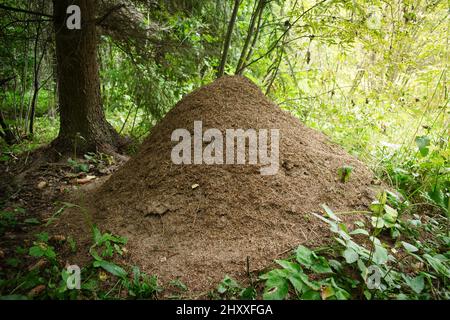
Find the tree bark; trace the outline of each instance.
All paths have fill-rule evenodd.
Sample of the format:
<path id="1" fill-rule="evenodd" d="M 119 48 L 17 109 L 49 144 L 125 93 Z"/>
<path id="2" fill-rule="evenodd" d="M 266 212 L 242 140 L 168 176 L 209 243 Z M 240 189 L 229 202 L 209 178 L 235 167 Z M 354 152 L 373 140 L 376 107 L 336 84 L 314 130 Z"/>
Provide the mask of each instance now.
<path id="1" fill-rule="evenodd" d="M 0 137 L 4 139 L 4 140 L 8 145 L 12 145 L 16 143 L 17 142 L 17 138 L 16 137 L 12 131 L 9 126 L 6 122 L 3 115 L 2 111 L 0 109 L 0 126 L 2 130 L 0 130 Z"/>
<path id="2" fill-rule="evenodd" d="M 60 113 L 60 129 L 59 134 L 53 145 L 58 151 L 65 152 L 76 150 L 81 154 L 90 151 L 99 151 L 113 153 L 117 150 L 120 140 L 119 135 L 106 120 L 102 105 L 100 90 L 99 68 L 97 60 L 97 39 L 95 17 L 97 1 L 93 0 L 53 0 L 57 69 L 57 78 Z M 73 4 L 78 5 L 81 11 L 81 29 L 69 30 L 66 25 L 66 11 L 68 6 Z"/>

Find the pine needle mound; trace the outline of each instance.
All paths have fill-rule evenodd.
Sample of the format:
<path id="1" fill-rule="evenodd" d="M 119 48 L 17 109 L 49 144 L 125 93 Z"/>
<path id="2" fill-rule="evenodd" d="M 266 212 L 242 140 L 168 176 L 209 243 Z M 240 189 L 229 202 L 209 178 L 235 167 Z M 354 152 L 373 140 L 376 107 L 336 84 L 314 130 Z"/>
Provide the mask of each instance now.
<path id="1" fill-rule="evenodd" d="M 298 244 L 321 245 L 330 238 L 327 226 L 309 213 L 321 211 L 320 204 L 326 204 L 336 212 L 365 209 L 373 197 L 371 172 L 363 164 L 340 147 L 329 142 L 325 135 L 306 127 L 297 119 L 267 99 L 257 86 L 245 77 L 235 76 L 221 78 L 187 95 L 153 128 L 138 154 L 114 174 L 90 197 L 90 210 L 100 227 L 128 238 L 131 262 L 150 274 L 158 274 L 164 283 L 179 277 L 191 290 L 199 292 L 216 286 L 226 274 L 241 279 L 246 273 L 246 261 L 249 256 L 251 271 L 263 268 Z M 279 162 L 281 167 L 276 175 L 262 176 L 257 165 L 174 165 L 171 160 L 171 150 L 177 144 L 171 141 L 172 130 L 183 128 L 193 132 L 194 121 L 203 121 L 203 129 L 218 128 L 223 132 L 231 128 L 276 129 L 280 130 Z M 344 166 L 352 166 L 353 170 L 347 182 L 343 182 L 338 172 Z"/>

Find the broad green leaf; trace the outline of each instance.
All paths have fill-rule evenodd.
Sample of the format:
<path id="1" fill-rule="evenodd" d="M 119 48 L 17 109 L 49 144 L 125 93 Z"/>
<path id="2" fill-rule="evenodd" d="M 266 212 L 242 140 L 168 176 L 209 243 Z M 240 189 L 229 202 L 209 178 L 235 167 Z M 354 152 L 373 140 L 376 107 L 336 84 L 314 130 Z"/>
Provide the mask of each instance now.
<path id="1" fill-rule="evenodd" d="M 296 253 L 296 258 L 299 263 L 302 264 L 310 269 L 312 262 L 313 264 L 312 257 L 313 252 L 309 249 L 301 245 L 297 248 Z"/>
<path id="2" fill-rule="evenodd" d="M 279 277 L 275 276 L 273 277 L 269 277 L 266 282 L 265 285 L 265 289 L 263 295 L 263 299 L 266 300 L 283 300 L 287 296 L 289 288 L 288 281 L 283 277 Z"/>
<path id="3" fill-rule="evenodd" d="M 222 294 L 226 292 L 230 289 L 239 289 L 240 287 L 238 283 L 233 279 L 227 275 L 226 275 L 222 281 L 218 286 L 217 292 L 218 291 L 221 295 Z"/>
<path id="4" fill-rule="evenodd" d="M 351 295 L 345 290 L 341 288 L 335 288 L 335 296 L 337 300 L 349 300 L 351 297 Z"/>
<path id="5" fill-rule="evenodd" d="M 294 274 L 290 276 L 288 278 L 290 282 L 298 294 L 300 294 L 306 290 L 310 290 L 309 289 L 304 283 L 301 278 L 299 274 Z"/>
<path id="6" fill-rule="evenodd" d="M 283 269 L 274 269 L 262 275 L 259 278 L 263 280 L 266 280 L 272 277 L 282 277 L 287 278 L 292 274 L 289 270 Z"/>
<path id="7" fill-rule="evenodd" d="M 417 136 L 415 140 L 417 146 L 422 156 L 427 156 L 429 152 L 430 138 L 426 136 Z"/>
<path id="8" fill-rule="evenodd" d="M 256 290 L 252 287 L 248 287 L 244 289 L 243 289 L 240 294 L 240 298 L 244 300 L 252 300 L 256 299 Z M 187 291 L 187 286 L 186 289 Z"/>
<path id="9" fill-rule="evenodd" d="M 43 256 L 45 251 L 39 246 L 34 246 L 29 249 L 29 255 L 33 257 L 41 257 Z"/>
<path id="10" fill-rule="evenodd" d="M 283 260 L 276 260 L 274 261 L 286 270 L 290 271 L 290 272 L 295 274 L 303 271 L 300 265 L 297 264 L 289 261 Z"/>
<path id="11" fill-rule="evenodd" d="M 92 229 L 93 229 L 94 244 L 95 243 L 97 245 L 101 245 L 102 243 L 102 236 L 100 231 L 96 225 L 93 225 Z"/>
<path id="12" fill-rule="evenodd" d="M 303 293 L 301 297 L 302 300 L 321 300 L 321 296 L 319 292 L 311 290 Z"/>
<path id="13" fill-rule="evenodd" d="M 364 263 L 360 258 L 357 262 L 358 269 L 360 270 L 363 276 L 363 278 L 364 278 L 367 272 L 367 268 Z"/>
<path id="14" fill-rule="evenodd" d="M 309 280 L 309 276 L 303 273 L 299 273 L 298 275 L 305 285 L 309 287 L 310 289 L 315 290 L 320 290 L 320 284 L 315 281 Z"/>
<path id="15" fill-rule="evenodd" d="M 393 219 L 394 219 L 395 222 L 396 218 L 397 220 L 398 214 L 397 210 L 393 208 L 388 205 L 384 205 L 384 209 L 387 215 Z"/>
<path id="16" fill-rule="evenodd" d="M 380 245 L 375 245 L 375 249 L 373 255 L 373 261 L 377 264 L 385 264 L 388 260 L 388 253 L 387 249 L 386 249 Z"/>
<path id="17" fill-rule="evenodd" d="M 311 267 L 311 270 L 316 273 L 331 273 L 333 272 L 327 260 L 323 257 L 317 257 L 319 258 L 315 259 Z"/>
<path id="18" fill-rule="evenodd" d="M 103 260 L 99 260 L 101 261 L 95 261 L 93 264 L 94 267 L 100 267 L 102 268 L 113 275 L 117 276 L 118 277 L 123 278 L 127 276 L 127 272 L 124 269 L 117 265 L 111 262 Z"/>
<path id="19" fill-rule="evenodd" d="M 403 246 L 407 251 L 411 253 L 413 252 L 417 252 L 419 249 L 413 245 L 403 241 L 401 242 Z"/>
<path id="20" fill-rule="evenodd" d="M 348 264 L 351 264 L 355 262 L 359 259 L 359 257 L 358 253 L 354 251 L 354 250 L 350 248 L 346 248 L 342 254 Z"/>
<path id="21" fill-rule="evenodd" d="M 95 248 L 91 247 L 90 251 L 89 251 L 93 258 L 97 261 L 101 261 L 103 260 L 97 252 Z"/>
<path id="22" fill-rule="evenodd" d="M 369 208 L 372 212 L 376 214 L 380 214 L 382 212 L 383 206 L 382 204 L 377 201 L 373 202 L 369 207 Z"/>
<path id="23" fill-rule="evenodd" d="M 336 215 L 326 204 L 323 204 L 321 205 L 324 210 L 325 211 L 327 216 L 333 220 L 339 222 L 342 220 L 337 216 Z"/>
<path id="24" fill-rule="evenodd" d="M 369 236 L 369 235 L 368 231 L 364 229 L 359 228 L 357 229 L 356 229 L 350 232 L 349 234 L 352 235 L 356 235 L 360 234 Z"/>
<path id="25" fill-rule="evenodd" d="M 406 275 L 403 274 L 402 276 L 406 283 L 415 293 L 419 294 L 423 291 L 425 284 L 423 275 L 421 275 L 414 277 L 410 277 Z"/>
<path id="26" fill-rule="evenodd" d="M 324 300 L 325 300 L 333 296 L 334 296 L 335 292 L 334 288 L 331 286 L 323 286 L 321 289 L 320 295 L 323 301 Z"/>
<path id="27" fill-rule="evenodd" d="M 384 226 L 384 222 L 383 218 L 379 217 L 371 217 L 372 226 L 377 229 L 382 229 Z"/>
<path id="28" fill-rule="evenodd" d="M 427 261 L 433 268 L 435 271 L 448 278 L 450 278 L 450 272 L 449 268 L 446 267 L 443 262 L 442 262 L 438 259 L 428 254 L 424 254 L 423 256 Z"/>

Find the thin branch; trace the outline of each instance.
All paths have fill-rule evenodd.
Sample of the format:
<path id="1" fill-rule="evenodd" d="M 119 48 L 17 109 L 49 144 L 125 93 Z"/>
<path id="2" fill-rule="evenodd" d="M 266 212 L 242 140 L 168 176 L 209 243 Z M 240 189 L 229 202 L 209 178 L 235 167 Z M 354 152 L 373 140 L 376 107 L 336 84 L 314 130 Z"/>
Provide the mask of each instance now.
<path id="1" fill-rule="evenodd" d="M 54 16 L 44 13 L 40 12 L 32 11 L 19 8 L 10 7 L 5 5 L 0 4 L 0 9 L 6 10 L 9 11 L 24 13 L 31 15 L 41 16 L 53 19 L 54 17 Z"/>
<path id="2" fill-rule="evenodd" d="M 269 49 L 267 52 L 256 59 L 245 65 L 241 67 L 241 71 L 242 70 L 259 61 L 265 57 L 267 57 L 271 52 L 277 48 L 279 42 L 283 40 L 293 26 L 300 21 L 303 16 L 304 16 L 312 10 L 329 0 L 322 0 L 311 7 L 302 13 L 293 23 L 289 25 L 283 33 L 275 42 Z"/>

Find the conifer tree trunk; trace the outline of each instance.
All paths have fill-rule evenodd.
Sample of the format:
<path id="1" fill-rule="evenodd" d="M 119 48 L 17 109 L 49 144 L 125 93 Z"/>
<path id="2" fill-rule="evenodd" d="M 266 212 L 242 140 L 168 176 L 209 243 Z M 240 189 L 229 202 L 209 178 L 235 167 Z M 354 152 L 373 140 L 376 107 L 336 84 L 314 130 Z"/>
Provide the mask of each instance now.
<path id="1" fill-rule="evenodd" d="M 60 123 L 59 135 L 52 145 L 59 151 L 65 152 L 74 150 L 75 146 L 78 152 L 82 153 L 90 151 L 115 152 L 121 137 L 106 120 L 102 105 L 100 90 L 99 68 L 97 60 L 97 39 L 95 17 L 97 1 L 93 0 L 53 0 L 53 8 L 55 19 L 54 25 L 55 31 L 57 70 L 57 79 L 59 99 Z M 81 29 L 68 29 L 66 25 L 67 9 L 72 4 L 80 6 L 81 12 Z"/>

